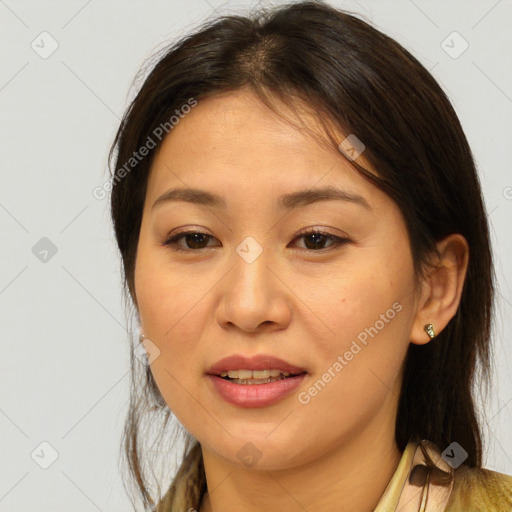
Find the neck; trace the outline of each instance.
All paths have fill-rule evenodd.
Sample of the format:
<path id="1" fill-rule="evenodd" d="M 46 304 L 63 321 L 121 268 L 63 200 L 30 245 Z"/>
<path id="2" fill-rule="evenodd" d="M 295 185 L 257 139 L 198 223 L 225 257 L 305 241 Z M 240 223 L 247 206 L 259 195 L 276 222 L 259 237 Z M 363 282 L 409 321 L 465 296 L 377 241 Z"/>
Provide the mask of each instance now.
<path id="1" fill-rule="evenodd" d="M 250 512 L 264 510 L 279 510 L 283 512 L 296 512 L 301 509 L 310 512 L 347 512 L 357 510 L 361 512 L 373 512 L 398 465 L 401 455 L 394 438 L 395 416 L 389 414 L 389 408 L 383 407 L 380 413 L 374 416 L 370 422 L 347 442 L 342 442 L 327 454 L 303 465 L 276 471 L 245 469 L 221 459 L 214 453 L 202 447 L 204 464 L 209 492 L 205 495 L 199 512 L 219 512 L 229 510 L 243 510 Z"/>

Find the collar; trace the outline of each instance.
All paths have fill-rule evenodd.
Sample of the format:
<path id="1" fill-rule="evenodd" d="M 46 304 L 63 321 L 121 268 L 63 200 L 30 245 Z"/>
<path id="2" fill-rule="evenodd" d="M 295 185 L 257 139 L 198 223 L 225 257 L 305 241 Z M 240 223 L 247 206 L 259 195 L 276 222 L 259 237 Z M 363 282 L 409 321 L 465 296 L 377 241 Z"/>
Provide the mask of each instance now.
<path id="1" fill-rule="evenodd" d="M 396 470 L 388 484 L 374 512 L 440 512 L 445 510 L 453 487 L 453 469 L 442 457 L 438 447 L 430 441 L 424 440 L 420 442 L 410 441 L 405 448 Z"/>

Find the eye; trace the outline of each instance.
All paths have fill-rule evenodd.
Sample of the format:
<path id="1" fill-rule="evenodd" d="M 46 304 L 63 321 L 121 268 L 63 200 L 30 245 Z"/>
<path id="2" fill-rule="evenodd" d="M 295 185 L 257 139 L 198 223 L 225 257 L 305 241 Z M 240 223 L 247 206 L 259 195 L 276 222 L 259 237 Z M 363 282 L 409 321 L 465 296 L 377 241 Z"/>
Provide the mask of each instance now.
<path id="1" fill-rule="evenodd" d="M 204 245 L 214 236 L 198 231 L 186 231 L 175 235 L 164 242 L 163 245 L 167 246 L 176 251 L 191 252 L 195 252 L 208 247 Z M 330 240 L 333 242 L 327 249 L 327 250 L 352 242 L 347 238 L 343 238 L 318 229 L 304 232 L 298 235 L 294 240 L 302 238 L 306 239 L 306 250 L 318 252 L 326 249 L 324 246 L 326 241 Z M 185 238 L 186 247 L 178 243 Z"/>
<path id="2" fill-rule="evenodd" d="M 324 246 L 326 241 L 331 240 L 333 243 L 327 248 L 328 250 L 345 244 L 350 242 L 349 238 L 344 238 L 334 235 L 322 230 L 317 229 L 304 232 L 298 235 L 294 240 L 304 238 L 305 242 L 306 248 L 317 252 L 326 248 Z"/>
<path id="3" fill-rule="evenodd" d="M 163 245 L 168 246 L 172 249 L 177 251 L 181 251 L 188 252 L 205 248 L 201 246 L 209 239 L 214 237 L 210 235 L 197 231 L 186 231 L 178 234 L 166 240 Z M 182 239 L 186 239 L 187 247 L 185 248 L 177 243 Z"/>

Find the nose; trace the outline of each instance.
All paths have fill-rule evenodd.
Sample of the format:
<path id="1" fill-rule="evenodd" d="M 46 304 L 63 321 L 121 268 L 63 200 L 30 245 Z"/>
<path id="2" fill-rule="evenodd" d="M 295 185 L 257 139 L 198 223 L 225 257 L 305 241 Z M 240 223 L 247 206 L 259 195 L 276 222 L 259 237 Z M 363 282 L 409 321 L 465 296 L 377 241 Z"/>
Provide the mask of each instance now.
<path id="1" fill-rule="evenodd" d="M 253 261 L 244 259 L 235 251 L 231 261 L 233 265 L 232 269 L 223 281 L 222 296 L 218 311 L 218 322 L 225 328 L 237 328 L 246 332 L 254 333 L 261 331 L 270 332 L 286 328 L 291 318 L 291 308 L 292 294 L 289 289 L 284 283 L 276 264 L 263 252 Z"/>

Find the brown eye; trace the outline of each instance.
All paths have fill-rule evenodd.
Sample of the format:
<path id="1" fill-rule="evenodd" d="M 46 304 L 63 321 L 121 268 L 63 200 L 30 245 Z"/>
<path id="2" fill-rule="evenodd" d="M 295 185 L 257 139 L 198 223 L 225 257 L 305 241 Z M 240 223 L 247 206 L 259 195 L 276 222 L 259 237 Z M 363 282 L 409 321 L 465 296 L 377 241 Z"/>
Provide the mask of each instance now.
<path id="1" fill-rule="evenodd" d="M 207 243 L 209 239 L 213 238 L 212 236 L 205 233 L 200 232 L 196 231 L 189 231 L 187 232 L 180 233 L 172 237 L 165 241 L 164 245 L 169 246 L 173 249 L 179 251 L 191 251 L 198 250 L 206 248 L 205 244 Z M 186 246 L 185 248 L 178 243 L 181 239 L 185 239 Z"/>
<path id="2" fill-rule="evenodd" d="M 333 242 L 327 249 L 333 248 L 344 244 L 350 242 L 350 240 L 346 238 L 342 238 L 328 233 L 323 231 L 315 230 L 305 232 L 299 235 L 295 240 L 302 238 L 305 240 L 306 249 L 314 251 L 320 251 L 325 250 L 325 243 L 330 240 Z"/>

